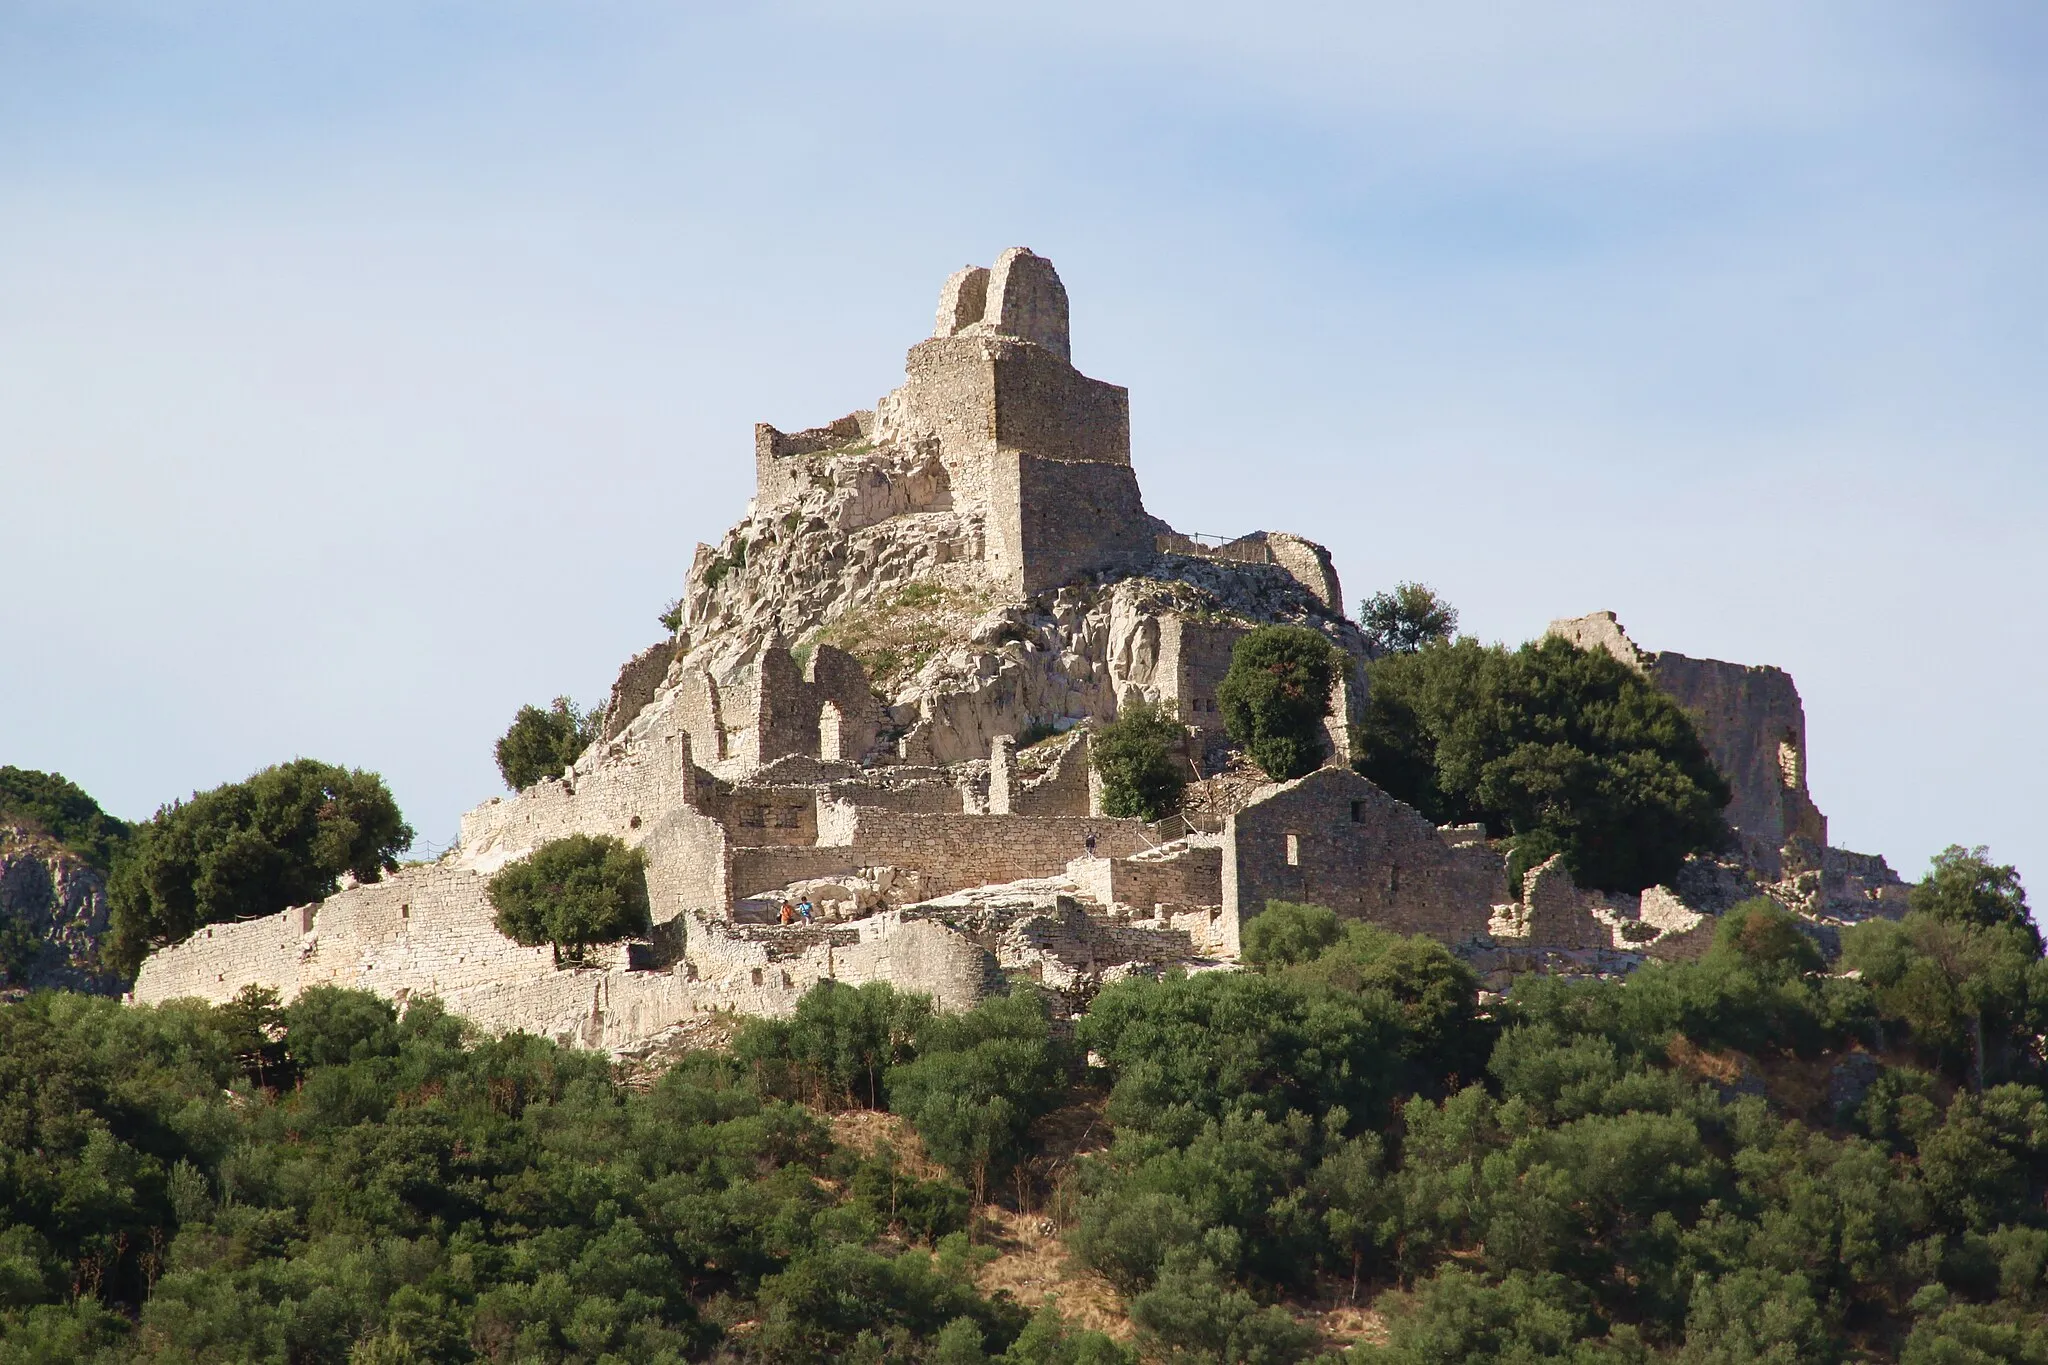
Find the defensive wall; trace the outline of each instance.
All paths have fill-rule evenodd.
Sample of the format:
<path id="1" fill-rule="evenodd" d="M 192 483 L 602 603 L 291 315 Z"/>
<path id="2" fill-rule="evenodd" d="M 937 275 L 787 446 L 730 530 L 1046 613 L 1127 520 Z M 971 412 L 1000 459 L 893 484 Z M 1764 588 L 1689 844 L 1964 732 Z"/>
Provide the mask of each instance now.
<path id="1" fill-rule="evenodd" d="M 1600 612 L 1551 622 L 1548 632 L 1587 649 L 1602 649 L 1648 678 L 1692 716 L 1713 762 L 1732 788 L 1726 815 L 1739 840 L 1745 862 L 1774 879 L 1785 870 L 1788 845 L 1797 861 L 1817 866 L 1827 842 L 1826 820 L 1811 800 L 1806 783 L 1806 725 L 1802 702 L 1793 679 L 1784 670 L 1642 650 L 1629 638 L 1613 612 Z"/>

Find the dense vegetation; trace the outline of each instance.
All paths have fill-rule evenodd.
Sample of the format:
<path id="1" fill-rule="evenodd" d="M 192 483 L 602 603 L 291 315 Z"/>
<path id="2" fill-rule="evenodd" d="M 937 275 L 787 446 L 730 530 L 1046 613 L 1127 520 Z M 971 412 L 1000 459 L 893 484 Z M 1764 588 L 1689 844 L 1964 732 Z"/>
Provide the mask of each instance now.
<path id="1" fill-rule="evenodd" d="M 494 754 L 501 775 L 508 788 L 518 792 L 545 778 L 559 776 L 598 736 L 602 715 L 582 711 L 568 697 L 556 697 L 547 710 L 528 704 L 520 708 L 504 735 L 495 743 Z"/>
<path id="2" fill-rule="evenodd" d="M 477 1039 L 427 1001 L 398 1014 L 374 997 L 320 988 L 284 1010 L 254 991 L 227 1007 L 134 1008 L 46 994 L 0 1012 L 0 1360 L 603 1361 L 1129 1362 L 1129 1349 L 977 1291 L 971 1210 L 985 1198 L 1054 1222 L 1073 1256 L 1119 1289 L 1145 1360 L 1286 1364 L 1329 1351 L 1300 1308 L 1369 1300 L 1390 1320 L 1390 1341 L 1351 1348 L 1352 1362 L 1824 1362 L 1901 1359 L 1912 1365 L 2048 1361 L 2047 971 L 2016 875 L 1976 851 L 1948 850 L 1901 923 L 1872 922 L 1842 936 L 1862 975 L 1831 974 L 1801 924 L 1766 900 L 1727 913 L 1705 958 L 1605 981 L 1528 977 L 1487 1008 L 1467 967 L 1432 939 L 1398 937 L 1312 907 L 1275 905 L 1245 928 L 1247 972 L 1122 981 L 1100 992 L 1069 1032 L 1031 986 L 954 1017 L 881 986 L 819 985 L 789 1020 L 747 1022 L 728 1055 L 688 1054 L 644 1094 L 616 1084 L 604 1059 L 521 1037 Z M 835 1146 L 823 1116 L 848 1107 L 894 1110 L 940 1170 L 905 1146 Z"/>
<path id="3" fill-rule="evenodd" d="M 526 946 L 553 945 L 558 966 L 563 959 L 580 964 L 589 946 L 647 934 L 651 928 L 644 853 L 611 836 L 574 835 L 545 842 L 526 856 L 503 867 L 487 884 L 499 932 Z"/>
<path id="4" fill-rule="evenodd" d="M 1300 626 L 1266 626 L 1253 630 L 1237 642 L 1224 680 L 1219 684 L 1217 698 L 1229 735 L 1269 777 L 1281 782 L 1305 775 L 1320 766 L 1329 749 L 1323 721 L 1331 712 L 1331 693 L 1341 655 L 1321 634 Z"/>
<path id="5" fill-rule="evenodd" d="M 1377 653 L 1412 653 L 1433 642 L 1453 639 L 1459 618 L 1456 609 L 1426 585 L 1404 581 L 1391 590 L 1375 593 L 1360 604 L 1359 623 Z"/>
<path id="6" fill-rule="evenodd" d="M 375 774 L 300 758 L 161 808 L 151 820 L 135 828 L 132 846 L 117 864 L 109 889 L 111 925 L 103 956 L 116 970 L 132 975 L 150 950 L 183 940 L 207 924 L 259 917 L 333 894 L 343 873 L 371 882 L 397 867 L 397 856 L 414 838 L 383 780 Z"/>
<path id="7" fill-rule="evenodd" d="M 129 824 L 105 813 L 91 796 L 61 775 L 0 765 L 0 823 L 16 823 L 35 828 L 103 873 L 108 872 L 132 835 Z"/>
<path id="8" fill-rule="evenodd" d="M 1115 720 L 1099 729 L 1091 740 L 1091 760 L 1102 781 L 1102 806 L 1105 816 L 1158 820 L 1178 808 L 1188 777 L 1186 760 L 1182 757 L 1187 738 L 1185 730 L 1171 714 L 1141 699 L 1123 703 Z"/>
<path id="9" fill-rule="evenodd" d="M 319 988 L 283 1011 L 255 992 L 230 1006 L 133 1009 L 79 996 L 43 995 L 0 1011 L 0 1361 L 202 1360 L 299 1362 L 924 1360 L 1059 1365 L 1118 1359 L 1084 1336 L 973 1291 L 960 1188 L 909 1179 L 887 1152 L 871 1159 L 835 1146 L 817 1114 L 759 1093 L 739 1062 L 697 1053 L 641 1094 L 617 1086 L 605 1059 L 523 1037 L 481 1041 L 428 1002 L 398 1015 L 374 996 Z"/>
<path id="10" fill-rule="evenodd" d="M 1684 710 L 1645 679 L 1607 654 L 1552 637 L 1511 650 L 1467 638 L 1380 657 L 1368 666 L 1369 695 L 1353 740 L 1359 772 L 1438 823 L 1483 822 L 1495 838 L 1511 838 L 1513 876 L 1559 852 L 1579 885 L 1609 890 L 1635 890 L 1672 879 L 1687 854 L 1720 848 L 1728 836 L 1721 813 L 1730 795 Z"/>

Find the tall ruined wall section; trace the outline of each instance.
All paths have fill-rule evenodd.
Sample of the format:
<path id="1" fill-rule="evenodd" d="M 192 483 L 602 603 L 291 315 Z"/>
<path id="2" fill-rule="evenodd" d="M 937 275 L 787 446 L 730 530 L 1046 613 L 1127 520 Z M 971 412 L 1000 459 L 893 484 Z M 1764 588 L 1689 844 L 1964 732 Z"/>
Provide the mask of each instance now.
<path id="1" fill-rule="evenodd" d="M 948 471 L 957 506 L 978 510 L 986 520 L 985 560 L 1007 598 L 1023 598 L 1098 571 L 1133 568 L 1153 553 L 1159 525 L 1146 515 L 1130 460 L 1128 391 L 1082 374 L 1071 365 L 1067 292 L 1050 262 L 1022 248 L 1004 251 L 991 271 L 973 266 L 947 280 L 933 337 L 912 348 L 906 364 L 906 384 L 877 404 L 876 439 L 916 449 L 935 449 Z"/>
<path id="2" fill-rule="evenodd" d="M 1650 679 L 1692 716 L 1711 758 L 1732 789 L 1732 798 L 1725 814 L 1739 841 L 1744 861 L 1771 879 L 1784 872 L 1788 845 L 1796 861 L 1818 870 L 1827 835 L 1825 818 L 1810 799 L 1806 776 L 1806 725 L 1802 702 L 1792 677 L 1781 669 L 1694 658 L 1671 652 L 1646 652 L 1631 641 L 1611 611 L 1551 622 L 1550 632 L 1583 648 L 1604 650 Z"/>
<path id="3" fill-rule="evenodd" d="M 610 835 L 635 846 L 641 843 L 660 818 L 697 806 L 700 774 L 692 761 L 691 737 L 678 726 L 644 731 L 593 746 L 564 777 L 546 779 L 510 797 L 493 799 L 465 814 L 462 821 L 459 855 L 461 866 L 487 875 L 545 842 L 571 834 Z"/>

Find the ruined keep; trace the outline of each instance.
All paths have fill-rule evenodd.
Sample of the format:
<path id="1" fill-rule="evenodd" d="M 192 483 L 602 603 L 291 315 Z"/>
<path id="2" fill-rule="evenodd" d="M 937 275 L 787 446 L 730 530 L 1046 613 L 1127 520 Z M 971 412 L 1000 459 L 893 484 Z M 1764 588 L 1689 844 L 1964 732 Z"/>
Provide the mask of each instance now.
<path id="1" fill-rule="evenodd" d="M 1049 260 L 1018 247 L 945 280 L 933 334 L 909 348 L 904 383 L 867 410 L 799 431 L 755 428 L 756 497 L 719 543 L 696 548 L 674 630 L 621 668 L 596 742 L 561 775 L 470 811 L 457 845 L 439 860 L 258 921 L 218 925 L 149 957 L 133 998 L 226 1000 L 250 983 L 291 995 L 319 983 L 369 988 L 398 1001 L 429 993 L 489 1030 L 524 1029 L 592 1046 L 627 1049 L 727 1012 L 783 1014 L 817 981 L 887 981 L 959 1010 L 1021 979 L 1081 998 L 1127 973 L 1230 968 L 1245 924 L 1274 900 L 1310 901 L 1398 931 L 1435 934 L 1495 976 L 1528 969 L 1624 969 L 1647 954 L 1694 951 L 1713 913 L 1761 886 L 1815 915 L 1881 913 L 1898 885 L 1880 861 L 1826 849 L 1824 824 L 1804 793 L 1804 715 L 1784 674 L 1637 651 L 1608 614 L 1553 626 L 1584 646 L 1612 649 L 1699 714 L 1713 755 L 1735 786 L 1739 851 L 1689 867 L 1677 886 L 1612 897 L 1579 891 L 1559 864 L 1534 870 L 1511 898 L 1502 854 L 1478 827 L 1437 827 L 1343 765 L 1368 653 L 1326 549 L 1293 534 L 1257 531 L 1218 544 L 1180 534 L 1145 512 L 1131 453 L 1128 392 L 1072 366 L 1068 294 Z M 655 931 L 568 969 L 496 932 L 486 891 L 488 876 L 551 838 L 611 834 L 645 851 Z M 1273 622 L 1316 629 L 1352 662 L 1332 691 L 1331 766 L 1284 785 L 1250 773 L 1223 733 L 1215 695 L 1239 637 Z M 1088 750 L 1090 730 L 1135 698 L 1160 706 L 1187 727 L 1188 810 L 1157 825 L 1103 817 Z M 816 907 L 813 923 L 780 924 L 779 906 L 802 899 Z"/>

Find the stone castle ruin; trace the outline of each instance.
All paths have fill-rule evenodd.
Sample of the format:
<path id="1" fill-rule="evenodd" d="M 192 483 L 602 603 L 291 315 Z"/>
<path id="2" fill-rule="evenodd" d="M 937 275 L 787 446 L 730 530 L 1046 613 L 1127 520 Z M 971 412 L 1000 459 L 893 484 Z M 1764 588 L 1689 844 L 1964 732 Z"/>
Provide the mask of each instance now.
<path id="1" fill-rule="evenodd" d="M 1803 711 L 1786 674 L 1637 650 L 1609 613 L 1552 625 L 1580 645 L 1609 649 L 1692 709 L 1732 785 L 1741 856 L 1689 866 L 1679 885 L 1622 897 L 1581 892 L 1555 862 L 1531 872 L 1511 898 L 1504 859 L 1479 827 L 1438 827 L 1342 765 L 1369 645 L 1349 618 L 1329 552 L 1299 536 L 1262 531 L 1220 543 L 1179 533 L 1145 511 L 1130 453 L 1128 393 L 1071 365 L 1068 296 L 1050 261 L 1019 247 L 944 282 L 933 335 L 909 349 L 904 384 L 866 410 L 800 432 L 756 427 L 757 495 L 720 544 L 697 547 L 674 632 L 622 668 L 596 742 L 558 777 L 475 808 L 443 858 L 262 920 L 214 926 L 146 961 L 133 998 L 226 1000 L 251 983 L 292 995 L 320 983 L 369 988 L 397 1001 L 429 993 L 479 1024 L 623 1050 L 724 1013 L 784 1014 L 819 980 L 886 981 L 958 1010 L 1024 979 L 1079 998 L 1130 972 L 1229 969 L 1246 923 L 1273 900 L 1303 901 L 1449 943 L 1491 974 L 1540 968 L 1623 970 L 1646 955 L 1696 950 L 1711 915 L 1761 886 L 1823 921 L 1887 912 L 1903 889 L 1881 861 L 1827 849 L 1824 823 L 1805 793 Z M 496 932 L 485 888 L 491 873 L 568 833 L 610 834 L 644 850 L 655 932 L 568 969 Z M 1259 625 L 1285 622 L 1320 631 L 1354 663 L 1332 693 L 1332 765 L 1283 785 L 1250 775 L 1222 732 L 1215 696 L 1238 638 Z M 1156 825 L 1104 817 L 1088 754 L 1089 732 L 1139 698 L 1182 720 L 1194 782 L 1186 812 Z M 784 899 L 816 905 L 816 923 L 777 923 Z"/>

